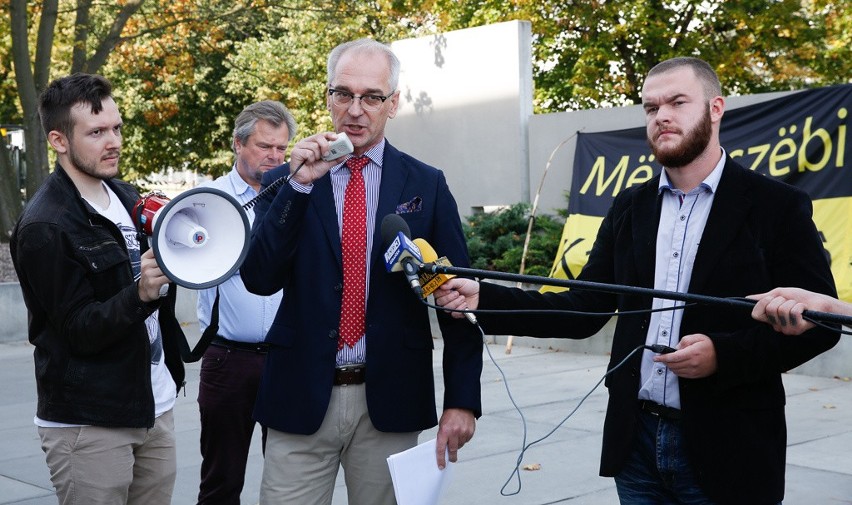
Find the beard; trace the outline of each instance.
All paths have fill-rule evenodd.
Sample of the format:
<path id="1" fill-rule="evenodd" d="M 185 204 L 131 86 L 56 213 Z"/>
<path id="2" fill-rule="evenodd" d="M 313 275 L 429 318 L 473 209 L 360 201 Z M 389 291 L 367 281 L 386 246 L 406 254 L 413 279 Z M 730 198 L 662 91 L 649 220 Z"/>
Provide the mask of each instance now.
<path id="1" fill-rule="evenodd" d="M 114 168 L 110 167 L 107 171 L 102 170 L 98 171 L 98 160 L 86 159 L 78 156 L 76 152 L 73 148 L 69 147 L 68 152 L 68 156 L 71 163 L 80 171 L 92 177 L 104 180 L 112 178 L 118 175 L 118 163 Z M 115 153 L 118 154 L 117 150 Z"/>
<path id="2" fill-rule="evenodd" d="M 265 172 L 258 167 L 256 168 L 250 166 L 247 161 L 240 159 L 239 162 L 243 170 L 238 170 L 243 176 L 248 178 L 260 184 L 263 176 Z"/>
<path id="3" fill-rule="evenodd" d="M 651 148 L 652 152 L 661 165 L 668 168 L 677 168 L 685 166 L 689 164 L 697 158 L 706 148 L 709 143 L 712 133 L 712 126 L 710 114 L 709 104 L 702 117 L 694 127 L 689 131 L 683 134 L 683 139 L 680 145 L 674 147 L 666 150 L 659 148 L 651 138 L 647 139 L 648 143 Z"/>

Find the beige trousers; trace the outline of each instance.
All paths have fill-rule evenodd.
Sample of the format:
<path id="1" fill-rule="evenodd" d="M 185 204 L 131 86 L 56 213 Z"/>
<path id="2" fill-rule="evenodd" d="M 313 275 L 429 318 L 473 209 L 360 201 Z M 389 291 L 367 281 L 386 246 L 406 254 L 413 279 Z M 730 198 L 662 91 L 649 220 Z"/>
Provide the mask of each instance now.
<path id="1" fill-rule="evenodd" d="M 171 410 L 156 418 L 154 428 L 109 428 L 94 426 L 55 428 L 38 428 L 51 477 L 60 505 L 170 505 L 176 477 L 176 455 L 173 412 Z"/>
<path id="2" fill-rule="evenodd" d="M 396 501 L 386 460 L 388 456 L 415 446 L 420 432 L 402 433 L 383 433 L 375 429 L 367 413 L 365 385 L 334 386 L 327 414 L 318 432 L 312 435 L 296 435 L 269 429 L 267 439 L 259 505 L 331 505 L 338 468 L 343 466 L 349 505 L 395 505 Z"/>

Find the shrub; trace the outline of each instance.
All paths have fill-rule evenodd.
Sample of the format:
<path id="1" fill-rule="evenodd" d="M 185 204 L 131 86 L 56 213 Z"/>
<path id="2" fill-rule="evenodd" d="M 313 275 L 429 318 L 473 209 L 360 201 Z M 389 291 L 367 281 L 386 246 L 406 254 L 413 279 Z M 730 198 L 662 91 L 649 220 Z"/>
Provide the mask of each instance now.
<path id="1" fill-rule="evenodd" d="M 478 213 L 468 217 L 463 226 L 470 255 L 472 268 L 514 273 L 519 272 L 530 212 L 530 203 L 518 203 L 506 208 L 492 213 Z M 548 276 L 555 257 L 564 224 L 547 214 L 535 217 L 525 263 L 525 275 Z"/>

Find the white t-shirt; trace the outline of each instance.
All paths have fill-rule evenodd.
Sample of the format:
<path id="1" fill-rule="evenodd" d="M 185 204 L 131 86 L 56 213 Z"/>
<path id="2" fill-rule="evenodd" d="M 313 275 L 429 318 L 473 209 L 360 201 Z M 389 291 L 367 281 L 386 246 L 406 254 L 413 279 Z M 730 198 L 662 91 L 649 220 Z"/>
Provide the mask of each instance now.
<path id="1" fill-rule="evenodd" d="M 145 320 L 151 346 L 151 378 L 155 407 L 155 418 L 159 416 L 173 408 L 175 401 L 175 384 L 165 363 L 163 349 L 162 336 L 158 320 L 159 312 L 158 309 Z M 141 254 L 136 229 L 129 214 L 113 191 L 104 182 L 103 186 L 109 195 L 110 200 L 109 207 L 105 209 L 87 199 L 89 204 L 103 216 L 116 224 L 124 236 L 135 281 L 141 277 Z M 36 425 L 43 427 L 70 427 L 81 426 L 42 420 L 36 416 L 34 421 Z"/>

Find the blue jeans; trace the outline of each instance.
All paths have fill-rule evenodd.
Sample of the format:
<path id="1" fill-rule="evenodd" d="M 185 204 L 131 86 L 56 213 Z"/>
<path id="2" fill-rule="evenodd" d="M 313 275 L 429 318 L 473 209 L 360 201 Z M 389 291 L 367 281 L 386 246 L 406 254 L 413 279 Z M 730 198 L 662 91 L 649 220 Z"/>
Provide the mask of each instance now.
<path id="1" fill-rule="evenodd" d="M 638 431 L 632 452 L 621 472 L 614 478 L 621 505 L 714 505 L 699 486 L 689 462 L 683 445 L 680 421 L 661 418 L 640 410 L 638 421 Z"/>

